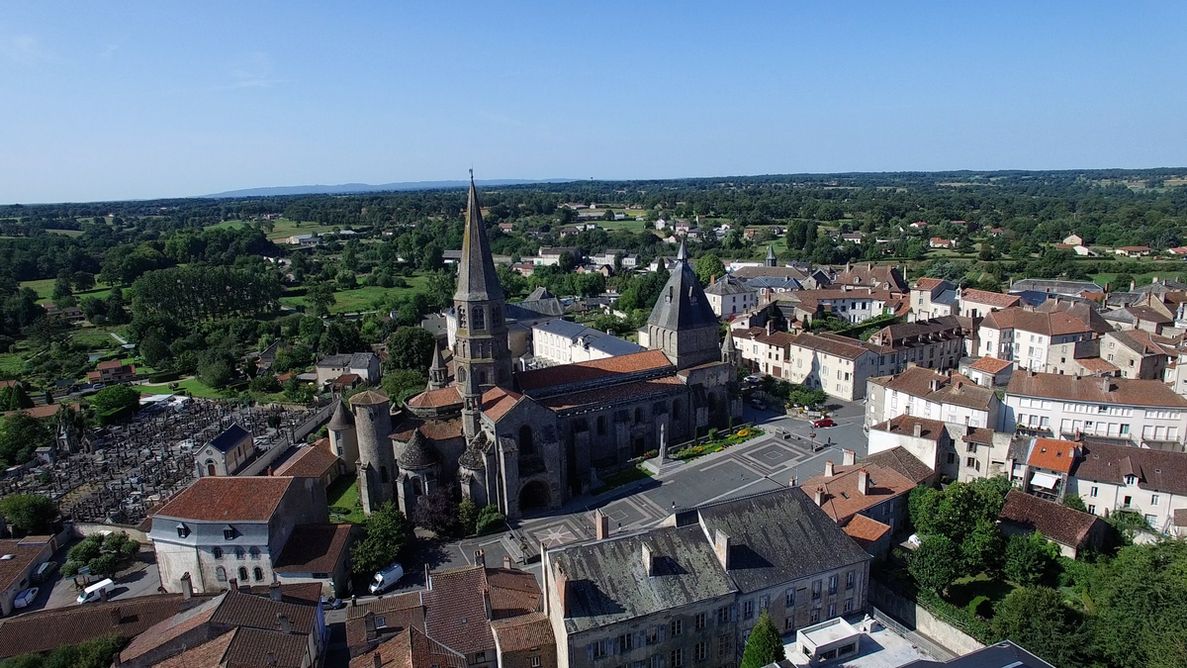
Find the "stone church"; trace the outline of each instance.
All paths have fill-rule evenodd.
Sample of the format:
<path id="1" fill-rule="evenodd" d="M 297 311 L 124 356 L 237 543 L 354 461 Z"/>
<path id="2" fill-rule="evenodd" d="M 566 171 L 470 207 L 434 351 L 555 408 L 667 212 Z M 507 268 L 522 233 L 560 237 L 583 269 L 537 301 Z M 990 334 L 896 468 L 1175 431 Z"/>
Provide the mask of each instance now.
<path id="1" fill-rule="evenodd" d="M 702 436 L 712 427 L 726 427 L 741 414 L 741 404 L 736 385 L 736 353 L 730 336 L 719 342 L 719 324 L 682 248 L 639 340 L 649 350 L 591 361 L 529 370 L 516 370 L 508 346 L 505 296 L 497 278 L 475 188 L 471 181 L 454 307 L 457 329 L 451 362 L 437 349 L 430 368 L 428 388 L 397 408 L 382 394 L 371 390 L 350 397 L 350 410 L 340 404 L 328 427 L 336 449 L 352 459 L 356 451 L 360 496 L 366 513 L 391 499 L 408 514 L 419 496 L 439 486 L 455 484 L 480 506 L 494 503 L 508 518 L 557 507 L 570 499 L 600 486 L 599 475 L 626 466 L 633 458 Z"/>

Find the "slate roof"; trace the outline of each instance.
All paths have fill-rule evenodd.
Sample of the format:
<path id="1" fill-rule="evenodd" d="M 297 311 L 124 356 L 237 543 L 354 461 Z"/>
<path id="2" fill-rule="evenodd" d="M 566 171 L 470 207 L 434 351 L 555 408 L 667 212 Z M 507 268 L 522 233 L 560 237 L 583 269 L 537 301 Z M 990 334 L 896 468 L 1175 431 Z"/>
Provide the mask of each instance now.
<path id="1" fill-rule="evenodd" d="M 1123 485 L 1125 476 L 1131 474 L 1137 477 L 1137 484 L 1141 489 L 1178 495 L 1187 495 L 1187 453 L 1175 452 L 1121 445 L 1116 445 L 1087 441 L 1082 446 L 1082 455 L 1073 474 L 1079 479 Z"/>
<path id="2" fill-rule="evenodd" d="M 296 526 L 274 564 L 274 570 L 283 573 L 332 573 L 345 559 L 352 529 L 351 524 L 307 524 Z"/>
<path id="3" fill-rule="evenodd" d="M 188 487 L 174 495 L 152 514 L 152 518 L 165 517 L 182 520 L 205 521 L 247 521 L 260 522 L 270 520 L 284 496 L 296 480 L 291 477 L 270 477 L 206 476 L 198 479 Z"/>
<path id="4" fill-rule="evenodd" d="M 1012 488 L 1007 495 L 999 519 L 1039 533 L 1058 543 L 1077 548 L 1082 547 L 1088 538 L 1093 527 L 1100 520 L 1095 515 L 1070 508 L 1060 503 L 1040 498 Z"/>
<path id="5" fill-rule="evenodd" d="M 1182 409 L 1187 409 L 1187 398 L 1177 394 L 1167 385 L 1161 381 L 1118 378 L 1072 377 L 1066 375 L 1031 372 L 1013 374 L 1007 388 L 1007 395 L 1025 396 L 1076 402 L 1133 406 L 1153 406 Z"/>
<path id="6" fill-rule="evenodd" d="M 865 561 L 869 556 L 844 533 L 840 527 L 805 494 L 797 488 L 789 488 L 720 502 L 697 508 L 702 523 L 711 534 L 719 529 L 731 538 L 731 549 L 729 574 L 739 591 L 744 594 L 799 579 L 815 573 Z"/>
<path id="7" fill-rule="evenodd" d="M 421 469 L 434 465 L 436 457 L 426 444 L 424 439 L 419 430 L 413 432 L 411 436 L 403 446 L 398 449 L 397 461 L 404 469 Z"/>
<path id="8" fill-rule="evenodd" d="M 348 429 L 354 427 L 354 420 L 353 415 L 349 409 L 343 401 L 339 400 L 332 417 L 328 424 L 328 429 L 341 430 Z"/>
<path id="9" fill-rule="evenodd" d="M 572 634 L 731 594 L 735 589 L 698 525 L 680 527 L 662 527 L 645 532 L 557 550 L 549 555 L 555 568 L 564 574 L 568 581 L 566 628 Z M 649 576 L 643 561 L 643 544 L 648 545 L 657 563 L 657 575 Z"/>
<path id="10" fill-rule="evenodd" d="M 705 293 L 714 295 L 723 296 L 743 294 L 749 294 L 755 290 L 738 279 L 727 274 L 721 276 L 707 288 L 705 289 Z"/>
<path id="11" fill-rule="evenodd" d="M 227 452 L 237 445 L 241 441 L 246 438 L 251 438 L 251 434 L 237 423 L 233 423 L 208 443 L 208 445 L 223 453 Z"/>
<path id="12" fill-rule="evenodd" d="M 472 176 L 467 197 L 467 205 L 461 257 L 458 264 L 458 277 L 454 300 L 461 301 L 482 301 L 503 300 L 505 296 L 498 279 L 482 216 L 475 185 Z"/>
<path id="13" fill-rule="evenodd" d="M 706 327 L 718 327 L 718 321 L 698 280 L 687 257 L 683 242 L 677 257 L 677 266 L 673 268 L 667 282 L 663 288 L 648 319 L 648 325 L 660 327 L 671 330 L 687 330 Z"/>

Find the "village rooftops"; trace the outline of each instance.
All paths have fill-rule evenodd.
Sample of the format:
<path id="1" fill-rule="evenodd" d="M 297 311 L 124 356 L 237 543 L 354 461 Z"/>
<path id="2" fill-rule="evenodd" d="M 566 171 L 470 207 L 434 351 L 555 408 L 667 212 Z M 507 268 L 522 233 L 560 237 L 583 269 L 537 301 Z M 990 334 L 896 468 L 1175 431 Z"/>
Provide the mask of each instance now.
<path id="1" fill-rule="evenodd" d="M 1012 362 L 991 357 L 982 357 L 973 362 L 969 367 L 970 369 L 986 373 L 995 374 L 999 373 L 1011 367 Z"/>
<path id="2" fill-rule="evenodd" d="M 1127 476 L 1133 476 L 1140 489 L 1187 496 L 1187 453 L 1175 452 L 1096 442 L 1086 439 L 1081 448 L 1081 454 L 1075 474 L 1078 479 L 1123 485 Z"/>
<path id="3" fill-rule="evenodd" d="M 296 526 L 274 564 L 274 570 L 283 573 L 332 573 L 342 561 L 352 529 L 351 524 L 308 524 Z"/>
<path id="4" fill-rule="evenodd" d="M 361 352 L 359 353 L 330 355 L 317 361 L 316 366 L 320 368 L 367 368 L 370 363 L 377 356 L 372 352 Z"/>
<path id="5" fill-rule="evenodd" d="M 944 403 L 982 410 L 987 410 L 995 399 L 994 391 L 989 388 L 981 387 L 963 375 L 942 373 L 922 367 L 911 366 L 898 375 L 877 377 L 870 381 L 889 389 L 940 403 Z"/>
<path id="6" fill-rule="evenodd" d="M 1070 402 L 1182 409 L 1187 409 L 1187 399 L 1177 394 L 1167 385 L 1161 381 L 1117 378 L 1071 377 L 1066 375 L 1031 372 L 1013 373 L 1007 388 L 1007 395 L 1060 400 Z"/>
<path id="7" fill-rule="evenodd" d="M 1011 295 L 971 288 L 967 288 L 962 291 L 961 296 L 961 301 L 982 304 L 997 308 L 1007 308 L 1021 305 L 1021 298 L 1016 295 Z"/>
<path id="8" fill-rule="evenodd" d="M 900 435 L 926 439 L 932 441 L 938 441 L 945 434 L 945 427 L 943 422 L 911 415 L 903 414 L 881 423 L 872 426 L 871 429 Z"/>
<path id="9" fill-rule="evenodd" d="M 868 456 L 861 462 L 894 470 L 918 485 L 934 477 L 934 471 L 902 446 L 897 446 Z"/>
<path id="10" fill-rule="evenodd" d="M 171 518 L 181 520 L 206 521 L 243 521 L 256 522 L 267 521 L 272 517 L 283 498 L 295 481 L 294 477 L 269 477 L 210 476 L 197 479 L 193 484 L 173 496 L 153 514 L 154 518 Z"/>
<path id="11" fill-rule="evenodd" d="M 837 468 L 833 476 L 823 475 L 812 477 L 799 486 L 809 497 L 820 491 L 821 508 L 835 521 L 842 523 L 855 515 L 908 492 L 916 487 L 916 483 L 894 470 L 866 462 Z"/>
<path id="12" fill-rule="evenodd" d="M 374 648 L 350 659 L 349 668 L 464 668 L 468 665 L 465 656 L 428 637 L 423 631 L 416 627 L 406 627 L 394 636 L 384 641 Z"/>
<path id="13" fill-rule="evenodd" d="M 1001 520 L 1036 531 L 1044 536 L 1061 544 L 1078 547 L 1083 544 L 1096 522 L 1101 521 L 1095 515 L 1073 509 L 1060 503 L 1040 498 L 1012 488 L 1008 493 L 999 516 Z"/>
<path id="14" fill-rule="evenodd" d="M 1018 307 L 991 312 L 982 319 L 982 327 L 999 330 L 1014 329 L 1050 336 L 1091 333 L 1095 331 L 1090 323 L 1065 312 L 1046 312 L 1026 310 Z"/>
<path id="15" fill-rule="evenodd" d="M 789 344 L 813 350 L 837 357 L 852 360 L 860 358 L 862 355 L 872 353 L 872 351 L 860 341 L 826 333 L 822 334 L 803 333 L 790 340 Z"/>
<path id="16" fill-rule="evenodd" d="M 1058 439 L 1046 438 L 1038 438 L 1034 442 L 1027 461 L 1029 466 L 1056 471 L 1066 474 L 1071 472 L 1075 464 L 1078 447 L 1077 443 Z"/>
<path id="17" fill-rule="evenodd" d="M 598 381 L 613 382 L 617 379 L 627 380 L 627 376 L 634 374 L 655 374 L 670 373 L 676 371 L 667 357 L 661 350 L 647 350 L 639 352 L 583 362 L 555 366 L 521 372 L 516 375 L 516 380 L 520 388 L 528 394 L 554 386 L 563 385 L 587 384 Z"/>

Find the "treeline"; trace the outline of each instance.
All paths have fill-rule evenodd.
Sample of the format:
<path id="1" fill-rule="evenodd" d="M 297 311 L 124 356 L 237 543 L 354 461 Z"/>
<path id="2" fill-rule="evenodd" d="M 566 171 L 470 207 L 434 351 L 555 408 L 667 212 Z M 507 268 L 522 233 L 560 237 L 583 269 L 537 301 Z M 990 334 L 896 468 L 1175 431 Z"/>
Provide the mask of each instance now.
<path id="1" fill-rule="evenodd" d="M 132 285 L 132 310 L 134 318 L 148 318 L 167 317 L 183 324 L 237 316 L 253 316 L 277 309 L 281 289 L 279 281 L 272 272 L 244 270 L 221 266 L 192 265 L 148 272 L 139 277 Z"/>

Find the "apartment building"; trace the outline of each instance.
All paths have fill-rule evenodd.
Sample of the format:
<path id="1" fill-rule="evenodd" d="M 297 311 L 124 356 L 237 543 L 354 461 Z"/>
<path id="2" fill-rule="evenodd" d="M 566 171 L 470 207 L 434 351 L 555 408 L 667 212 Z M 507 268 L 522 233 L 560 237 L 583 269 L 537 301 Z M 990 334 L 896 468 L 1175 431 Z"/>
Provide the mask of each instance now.
<path id="1" fill-rule="evenodd" d="M 859 400 L 864 397 L 868 378 L 880 372 L 879 364 L 883 359 L 868 346 L 857 340 L 830 334 L 816 334 L 804 333 L 790 339 L 787 343 L 783 377 L 791 382 L 821 389 L 828 395 L 849 401 Z"/>
<path id="2" fill-rule="evenodd" d="M 660 526 L 640 533 L 609 537 L 608 520 L 600 521 L 595 542 L 547 550 L 542 554 L 545 612 L 553 627 L 559 668 L 631 666 L 736 666 L 749 632 L 764 609 L 785 634 L 826 619 L 865 610 L 870 557 L 815 502 L 797 488 L 788 488 L 678 511 Z"/>
<path id="3" fill-rule="evenodd" d="M 559 318 L 536 323 L 531 328 L 532 352 L 534 356 L 555 364 L 570 364 L 645 351 L 642 346 L 605 332 Z"/>
<path id="4" fill-rule="evenodd" d="M 967 288 L 960 291 L 959 298 L 959 313 L 960 317 L 973 318 L 983 317 L 992 312 L 1022 305 L 1021 298 L 1016 295 L 1009 295 L 996 292 Z"/>
<path id="5" fill-rule="evenodd" d="M 966 337 L 972 333 L 971 322 L 949 315 L 907 323 L 887 325 L 867 338 L 871 348 L 887 359 L 882 362 L 885 369 L 882 373 L 898 373 L 912 364 L 928 368 L 943 369 L 955 368 L 964 354 Z"/>
<path id="6" fill-rule="evenodd" d="M 1130 379 L 1163 380 L 1172 361 L 1177 361 L 1178 353 L 1172 340 L 1141 330 L 1122 330 L 1106 333 L 1102 338 L 1100 345 L 1100 357 L 1117 368 L 1119 377 Z"/>
<path id="7" fill-rule="evenodd" d="M 735 277 L 725 274 L 712 282 L 705 289 L 705 294 L 714 313 L 720 318 L 728 318 L 757 306 L 758 302 L 758 291 Z"/>
<path id="8" fill-rule="evenodd" d="M 1073 437 L 1080 434 L 1118 439 L 1135 445 L 1180 451 L 1184 449 L 1183 440 L 1187 435 L 1187 400 L 1161 381 L 1104 377 L 1072 377 L 1055 374 L 1018 371 L 1012 376 L 1005 395 L 1004 431 L 1025 429 L 1058 437 Z"/>
<path id="9" fill-rule="evenodd" d="M 987 428 L 971 427 L 907 415 L 898 416 L 869 428 L 869 451 L 871 455 L 902 449 L 933 471 L 937 478 L 964 482 L 994 475 L 1006 475 L 1009 471 L 1010 436 Z"/>
<path id="10" fill-rule="evenodd" d="M 959 311 L 959 289 L 957 285 L 947 280 L 934 278 L 920 278 L 915 283 L 910 292 L 910 313 L 907 321 L 924 320 L 945 316 L 957 315 Z"/>
<path id="11" fill-rule="evenodd" d="M 1084 354 L 1077 354 L 1076 345 L 1096 338 L 1096 332 L 1090 322 L 1063 311 L 1054 312 L 1032 311 L 1019 308 L 1009 308 L 988 313 L 981 322 L 978 332 L 980 348 L 976 355 L 991 357 L 1013 362 L 1020 369 L 1030 369 L 1035 371 L 1054 372 L 1061 365 Z"/>
<path id="12" fill-rule="evenodd" d="M 899 375 L 870 378 L 867 383 L 865 424 L 867 428 L 901 415 L 908 415 L 977 428 L 998 429 L 1002 423 L 1004 410 L 1001 402 L 991 388 L 980 386 L 963 376 L 949 372 L 941 372 L 912 365 Z"/>

